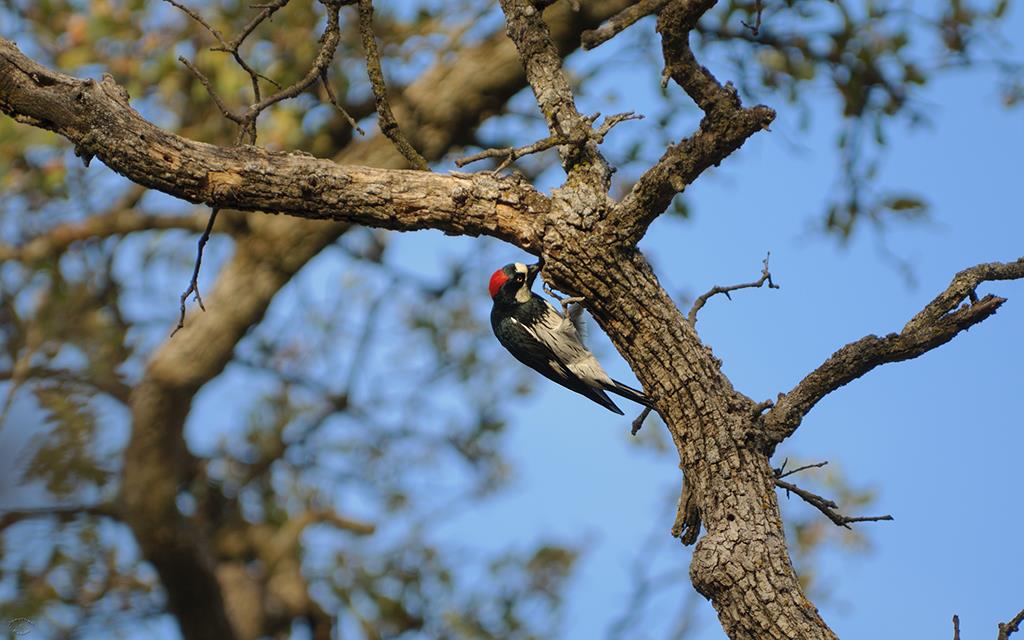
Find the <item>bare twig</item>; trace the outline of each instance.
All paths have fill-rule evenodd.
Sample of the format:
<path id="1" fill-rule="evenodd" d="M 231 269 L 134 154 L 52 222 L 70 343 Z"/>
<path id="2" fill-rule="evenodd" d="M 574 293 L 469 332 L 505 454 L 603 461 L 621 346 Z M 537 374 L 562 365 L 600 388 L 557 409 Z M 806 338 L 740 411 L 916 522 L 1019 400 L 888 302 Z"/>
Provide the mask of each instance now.
<path id="1" fill-rule="evenodd" d="M 192 276 L 189 285 L 180 297 L 180 316 L 176 326 L 171 333 L 172 338 L 178 331 L 184 327 L 184 323 L 186 311 L 186 302 L 189 295 L 193 293 L 200 308 L 205 312 L 205 308 L 200 294 L 198 282 L 198 277 L 200 272 L 203 254 L 205 246 L 210 237 L 219 209 L 218 207 L 214 207 L 211 211 L 206 227 L 198 242 L 197 249 L 197 253 Z"/>
<path id="2" fill-rule="evenodd" d="M 960 640 L 960 623 L 958 615 L 954 614 L 952 618 L 954 633 L 953 640 Z"/>
<path id="3" fill-rule="evenodd" d="M 251 8 L 256 8 L 261 10 L 259 14 L 252 19 L 248 24 L 244 26 L 236 38 L 229 43 L 222 43 L 224 50 L 232 53 L 236 53 L 239 47 L 250 34 L 264 21 L 268 19 L 278 10 L 288 4 L 289 0 L 274 0 L 274 1 L 257 5 L 251 5 Z"/>
<path id="4" fill-rule="evenodd" d="M 213 27 L 197 12 L 185 5 L 173 0 L 164 0 L 169 4 L 177 8 L 186 14 L 205 28 L 222 46 L 226 46 L 226 43 L 221 32 Z"/>
<path id="5" fill-rule="evenodd" d="M 997 640 L 1008 640 L 1012 634 L 1018 631 L 1021 624 L 1024 623 L 1024 609 L 1022 609 L 1016 616 L 1006 623 L 1000 623 L 998 626 L 998 633 Z"/>
<path id="6" fill-rule="evenodd" d="M 242 117 L 234 113 L 214 90 L 210 81 L 193 63 L 183 56 L 179 56 L 179 61 L 185 65 L 197 78 L 206 89 L 218 108 L 224 116 L 235 123 L 242 124 L 244 121 Z"/>
<path id="7" fill-rule="evenodd" d="M 541 152 L 562 144 L 568 144 L 568 140 L 565 136 L 553 135 L 528 145 L 517 148 L 512 147 L 487 149 L 471 155 L 455 160 L 455 164 L 460 168 L 468 164 L 487 158 L 504 158 L 492 173 L 496 174 L 508 167 L 511 163 L 523 156 Z"/>
<path id="8" fill-rule="evenodd" d="M 211 26 L 198 12 L 174 0 L 164 0 L 185 13 L 211 33 L 220 45 L 210 50 L 229 53 L 237 63 L 250 77 L 255 103 L 261 102 L 260 78 L 280 88 L 279 84 L 268 77 L 254 70 L 242 57 L 239 52 L 239 47 L 257 26 L 286 4 L 289 0 L 276 0 L 270 4 L 261 6 L 262 11 L 247 24 L 236 38 L 228 42 L 220 31 Z M 219 97 L 213 91 L 208 80 L 198 70 L 195 66 L 183 57 L 178 58 L 199 78 L 224 115 L 233 121 L 243 125 L 240 141 L 243 135 L 253 138 L 253 145 L 255 130 L 244 118 L 230 111 Z"/>
<path id="9" fill-rule="evenodd" d="M 359 0 L 359 25 L 367 66 L 367 71 L 373 93 L 375 97 L 381 132 L 390 139 L 397 149 L 409 162 L 415 168 L 421 170 L 429 170 L 429 166 L 423 157 L 409 142 L 401 130 L 391 110 L 372 23 L 373 13 L 372 0 Z"/>
<path id="10" fill-rule="evenodd" d="M 358 125 L 356 121 L 341 104 L 334 92 L 327 77 L 326 69 L 323 69 L 320 75 L 321 82 L 330 101 L 347 121 L 351 128 L 361 135 L 365 135 L 364 130 Z"/>
<path id="11" fill-rule="evenodd" d="M 646 419 L 652 411 L 652 407 L 645 407 L 643 410 L 633 422 L 632 421 L 631 435 L 635 436 L 639 431 L 642 427 Z"/>
<path id="12" fill-rule="evenodd" d="M 505 158 L 495 169 L 492 174 L 498 174 L 516 160 L 524 156 L 541 152 L 560 145 L 574 142 L 567 136 L 559 134 L 550 136 L 532 144 L 517 148 L 510 147 L 488 149 L 456 160 L 455 164 L 460 168 L 473 162 L 488 158 Z M 631 112 L 626 112 L 610 116 L 605 118 L 600 127 L 596 130 L 591 129 L 590 137 L 600 144 L 613 127 L 622 122 L 629 120 L 639 120 L 645 117 Z M 599 117 L 601 113 L 597 113 L 591 116 L 587 116 L 583 119 L 591 124 Z"/>
<path id="13" fill-rule="evenodd" d="M 753 25 L 751 25 L 746 22 L 741 20 L 741 24 L 746 28 L 750 30 L 753 36 L 758 36 L 762 22 L 763 5 L 762 0 L 755 0 L 755 21 Z"/>
<path id="14" fill-rule="evenodd" d="M 1006 300 L 991 294 L 961 305 L 966 300 L 976 299 L 975 289 L 984 281 L 1024 279 L 1024 256 L 1015 262 L 981 264 L 959 272 L 945 291 L 938 295 L 906 324 L 900 333 L 892 333 L 882 338 L 870 335 L 842 347 L 794 387 L 789 393 L 780 395 L 775 407 L 764 416 L 766 432 L 772 442 L 781 442 L 798 428 L 804 416 L 826 395 L 883 364 L 915 358 L 953 339 L 956 335 L 993 315 Z"/>
<path id="15" fill-rule="evenodd" d="M 788 459 L 783 462 L 781 467 L 776 470 L 776 478 L 783 478 L 797 473 L 806 470 L 814 468 L 820 468 L 827 465 L 829 461 L 805 465 L 789 471 L 785 471 L 785 467 Z"/>
<path id="16" fill-rule="evenodd" d="M 894 519 L 891 515 L 851 517 L 845 516 L 838 512 L 838 505 L 834 502 L 781 479 L 782 475 L 777 475 L 775 479 L 775 485 L 789 492 L 795 493 L 806 502 L 819 510 L 830 520 L 838 526 L 850 529 L 849 524 L 857 522 L 876 521 L 890 521 Z"/>
<path id="17" fill-rule="evenodd" d="M 280 101 L 294 97 L 306 90 L 316 81 L 323 80 L 326 88 L 325 72 L 333 57 L 340 38 L 340 30 L 338 14 L 341 5 L 351 3 L 338 0 L 322 2 L 327 9 L 327 25 L 320 39 L 320 47 L 311 68 L 303 78 L 284 88 L 276 82 L 252 69 L 241 56 L 238 50 L 240 46 L 256 27 L 285 5 L 289 0 L 278 0 L 257 6 L 262 10 L 242 30 L 232 41 L 226 41 L 223 35 L 211 26 L 195 11 L 173 0 L 165 0 L 183 11 L 206 28 L 217 39 L 219 46 L 211 49 L 231 54 L 235 61 L 250 76 L 254 99 L 252 104 L 242 113 L 233 112 L 214 91 L 211 83 L 195 65 L 182 56 L 178 59 L 194 73 L 207 90 L 224 116 L 241 126 L 236 140 L 238 144 L 256 144 L 256 121 L 263 111 Z M 279 89 L 273 95 L 263 98 L 259 84 L 260 78 L 266 80 Z M 328 86 L 328 93 L 335 105 L 344 112 Z M 346 114 L 351 124 L 352 119 Z"/>
<path id="18" fill-rule="evenodd" d="M 770 251 L 764 260 L 761 277 L 757 280 L 752 282 L 727 286 L 720 286 L 716 285 L 712 289 L 698 297 L 691 308 L 688 314 L 688 319 L 691 325 L 695 326 L 698 313 L 712 296 L 719 294 L 724 294 L 727 298 L 731 300 L 730 292 L 733 291 L 746 288 L 758 288 L 767 283 L 769 288 L 777 289 L 781 288 L 773 282 L 769 267 Z"/>
<path id="19" fill-rule="evenodd" d="M 659 12 L 670 0 L 640 0 L 609 19 L 597 29 L 589 30 L 584 32 L 581 39 L 583 48 L 588 50 L 593 49 L 608 41 L 633 24 L 648 15 Z"/>

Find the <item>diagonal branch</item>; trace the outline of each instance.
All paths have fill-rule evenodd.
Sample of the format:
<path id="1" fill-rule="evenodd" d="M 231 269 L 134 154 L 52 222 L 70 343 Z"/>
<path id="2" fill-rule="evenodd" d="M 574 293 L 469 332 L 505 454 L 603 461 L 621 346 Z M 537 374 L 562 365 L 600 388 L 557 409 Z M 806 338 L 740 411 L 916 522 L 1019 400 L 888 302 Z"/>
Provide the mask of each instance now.
<path id="1" fill-rule="evenodd" d="M 79 155 L 93 155 L 134 182 L 192 202 L 202 202 L 214 207 L 285 213 L 310 219 L 332 219 L 397 230 L 437 229 L 462 235 L 490 235 L 510 242 L 526 250 L 536 250 L 538 218 L 549 209 L 549 200 L 529 185 L 513 180 L 499 180 L 487 175 L 445 175 L 341 165 L 299 153 L 276 153 L 250 146 L 225 148 L 193 141 L 159 129 L 130 108 L 120 88 L 108 77 L 99 83 L 54 72 L 24 56 L 12 42 L 0 38 L 0 110 L 14 118 L 31 122 L 62 135 L 74 144 Z"/>
<path id="2" fill-rule="evenodd" d="M 781 477 L 776 477 L 775 484 L 789 493 L 794 493 L 806 502 L 820 511 L 831 521 L 838 526 L 850 529 L 849 524 L 858 522 L 877 521 L 890 521 L 894 519 L 891 515 L 875 516 L 864 516 L 854 517 L 842 515 L 838 510 L 838 505 L 833 501 L 813 493 L 781 479 Z"/>
<path id="3" fill-rule="evenodd" d="M 661 10 L 671 0 L 640 0 L 620 12 L 596 29 L 584 32 L 581 39 L 583 48 L 587 50 L 593 49 L 608 41 L 636 22 L 645 17 Z"/>
<path id="4" fill-rule="evenodd" d="M 425 159 L 410 143 L 401 130 L 390 106 L 372 23 L 373 13 L 372 0 L 359 0 L 358 6 L 359 14 L 359 25 L 367 66 L 367 72 L 375 99 L 381 132 L 394 144 L 396 148 L 415 169 L 426 171 L 429 167 Z"/>
<path id="5" fill-rule="evenodd" d="M 893 333 L 881 338 L 871 335 L 844 346 L 801 381 L 788 393 L 780 396 L 774 408 L 766 414 L 764 421 L 769 442 L 777 444 L 793 433 L 799 426 L 803 418 L 817 402 L 830 393 L 883 364 L 915 358 L 953 339 L 957 334 L 986 319 L 998 310 L 1006 298 L 989 295 L 979 299 L 974 290 L 984 281 L 1024 279 L 1024 256 L 1015 262 L 981 264 L 961 271 L 953 279 L 950 285 L 907 323 L 900 333 Z M 966 298 L 969 302 L 957 308 Z"/>
<path id="6" fill-rule="evenodd" d="M 622 237 L 632 244 L 641 238 L 650 224 L 668 207 L 675 195 L 681 192 L 709 167 L 716 165 L 736 150 L 753 134 L 768 127 L 775 117 L 775 111 L 762 105 L 744 109 L 735 89 L 729 84 L 722 86 L 711 73 L 696 60 L 689 45 L 689 36 L 699 18 L 715 4 L 715 0 L 676 0 L 663 8 L 659 14 L 658 29 L 662 36 L 666 78 L 670 77 L 689 95 L 705 114 L 696 133 L 677 144 L 670 146 L 656 164 L 646 171 L 613 212 L 613 222 L 623 228 Z"/>

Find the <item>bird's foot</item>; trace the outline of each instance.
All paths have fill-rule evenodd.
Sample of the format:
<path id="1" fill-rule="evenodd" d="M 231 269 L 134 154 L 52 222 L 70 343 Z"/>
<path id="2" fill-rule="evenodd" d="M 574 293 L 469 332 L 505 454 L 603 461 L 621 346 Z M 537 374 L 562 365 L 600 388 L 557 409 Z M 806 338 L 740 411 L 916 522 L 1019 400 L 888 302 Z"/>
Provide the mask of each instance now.
<path id="1" fill-rule="evenodd" d="M 582 297 L 567 297 L 559 299 L 559 301 L 563 309 L 563 318 L 570 319 L 570 313 L 569 306 L 575 304 L 581 304 L 585 299 Z"/>
<path id="2" fill-rule="evenodd" d="M 575 304 L 580 304 L 586 299 L 582 297 L 563 297 L 555 293 L 553 289 L 545 282 L 542 286 L 544 291 L 550 296 L 556 300 L 561 304 L 563 311 L 563 318 L 568 319 L 570 318 L 569 306 Z"/>

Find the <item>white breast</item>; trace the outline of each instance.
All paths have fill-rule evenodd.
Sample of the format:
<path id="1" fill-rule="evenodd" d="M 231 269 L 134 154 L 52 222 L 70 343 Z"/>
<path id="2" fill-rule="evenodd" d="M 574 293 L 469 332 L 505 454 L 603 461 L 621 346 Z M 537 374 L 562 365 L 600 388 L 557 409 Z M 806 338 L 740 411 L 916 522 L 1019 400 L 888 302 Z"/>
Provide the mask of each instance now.
<path id="1" fill-rule="evenodd" d="M 546 311 L 540 320 L 530 330 L 538 339 L 550 348 L 564 365 L 577 376 L 586 381 L 599 386 L 603 383 L 610 383 L 610 378 L 593 355 L 584 345 L 575 326 L 569 319 L 565 318 L 546 300 Z"/>

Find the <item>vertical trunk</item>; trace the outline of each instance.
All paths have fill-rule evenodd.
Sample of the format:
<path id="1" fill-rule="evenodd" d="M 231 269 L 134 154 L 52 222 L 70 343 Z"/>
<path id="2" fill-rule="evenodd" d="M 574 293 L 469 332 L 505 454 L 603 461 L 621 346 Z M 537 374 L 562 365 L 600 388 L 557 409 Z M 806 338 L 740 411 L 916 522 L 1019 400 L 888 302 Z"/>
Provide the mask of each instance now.
<path id="1" fill-rule="evenodd" d="M 696 547 L 690 572 L 694 587 L 712 602 L 727 635 L 732 639 L 835 638 L 802 590 L 788 555 L 767 451 L 759 437 L 760 423 L 752 400 L 734 390 L 714 357 L 659 284 L 644 257 L 635 250 L 607 251 L 606 244 L 593 241 L 594 233 L 578 234 L 574 230 L 558 229 L 561 238 L 546 245 L 556 247 L 544 272 L 587 300 L 589 310 L 633 368 L 647 392 L 656 400 L 679 452 L 681 464 L 707 531 Z"/>

